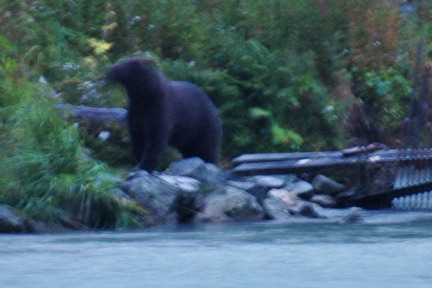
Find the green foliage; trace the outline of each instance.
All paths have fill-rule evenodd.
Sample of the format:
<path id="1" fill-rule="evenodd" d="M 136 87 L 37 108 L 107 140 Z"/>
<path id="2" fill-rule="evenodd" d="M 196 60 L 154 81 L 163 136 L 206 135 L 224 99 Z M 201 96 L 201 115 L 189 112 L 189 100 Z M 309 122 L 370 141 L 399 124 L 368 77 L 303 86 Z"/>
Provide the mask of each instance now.
<path id="1" fill-rule="evenodd" d="M 410 81 L 403 77 L 400 72 L 393 68 L 383 68 L 376 72 L 374 71 L 369 72 L 362 70 L 356 70 L 354 74 L 356 84 L 353 92 L 365 106 L 367 110 L 367 122 L 372 123 L 384 133 L 383 141 L 388 141 L 395 138 L 391 136 L 397 135 L 400 127 L 400 122 L 408 112 L 412 90 Z M 390 141 L 385 144 L 392 144 Z"/>
<path id="2" fill-rule="evenodd" d="M 57 115 L 52 102 L 48 99 L 46 88 L 37 83 L 31 83 L 25 77 L 17 77 L 23 67 L 12 59 L 0 64 L 0 85 L 1 89 L 0 118 L 2 122 L 0 130 L 0 203 L 14 207 L 25 214 L 37 220 L 44 221 L 57 222 L 68 227 L 75 227 L 81 225 L 92 228 L 116 228 L 118 218 L 122 216 L 123 222 L 127 217 L 134 219 L 131 215 L 127 216 L 128 207 L 120 209 L 119 203 L 110 191 L 114 182 L 98 180 L 101 174 L 108 172 L 107 166 L 88 157 L 80 142 L 77 130 Z"/>
<path id="3" fill-rule="evenodd" d="M 110 127 L 104 127 L 107 129 L 103 131 L 98 130 L 90 134 L 84 127 L 80 130 L 85 146 L 92 150 L 91 156 L 102 161 L 107 164 L 114 167 L 127 167 L 130 169 L 135 166 L 135 161 L 130 144 L 129 135 L 127 131 L 121 129 L 122 128 L 114 126 Z M 108 139 L 103 140 L 98 137 L 102 133 L 109 133 Z"/>
<path id="4" fill-rule="evenodd" d="M 342 124 L 352 103 L 362 103 L 366 112 L 366 121 L 378 127 L 384 142 L 392 146 L 399 141 L 400 119 L 407 114 L 412 85 L 413 60 L 418 43 L 423 43 L 423 61 L 432 49 L 432 20 L 430 4 L 420 1 L 416 14 L 402 15 L 395 1 L 353 0 L 305 0 L 220 0 L 216 1 L 132 0 L 67 0 L 63 1 L 47 0 L 30 1 L 0 0 L 0 138 L 1 144 L 0 201 L 24 211 L 51 211 L 52 219 L 76 218 L 87 226 L 112 227 L 115 218 L 117 225 L 134 225 L 133 214 L 115 204 L 104 189 L 92 184 L 98 173 L 107 169 L 106 164 L 122 166 L 132 162 L 127 146 L 128 136 L 112 129 L 110 138 L 104 143 L 96 139 L 100 131 L 78 132 L 56 116 L 47 97 L 53 88 L 58 101 L 101 107 L 126 107 L 126 97 L 123 89 L 99 86 L 98 78 L 109 65 L 132 54 L 151 57 L 163 73 L 173 80 L 190 81 L 203 89 L 219 109 L 224 129 L 222 150 L 223 158 L 228 159 L 243 153 L 331 150 L 346 147 L 348 136 Z M 70 200 L 81 214 L 62 215 L 55 207 L 60 207 Z M 95 207 L 105 207 L 116 217 L 97 220 Z M 48 79 L 48 85 L 38 84 L 40 75 Z M 87 154 L 80 141 L 93 151 Z M 91 155 L 104 162 L 96 162 L 85 155 Z"/>

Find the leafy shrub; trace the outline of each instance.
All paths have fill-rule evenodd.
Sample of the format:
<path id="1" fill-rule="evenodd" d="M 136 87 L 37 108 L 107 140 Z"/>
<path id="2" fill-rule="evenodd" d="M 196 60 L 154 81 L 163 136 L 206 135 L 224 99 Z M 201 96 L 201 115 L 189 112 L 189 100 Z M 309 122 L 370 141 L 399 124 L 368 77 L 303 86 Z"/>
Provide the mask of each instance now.
<path id="1" fill-rule="evenodd" d="M 120 209 L 119 203 L 111 193 L 113 182 L 98 181 L 99 176 L 108 171 L 107 166 L 88 157 L 80 142 L 77 130 L 57 115 L 52 102 L 47 96 L 46 86 L 29 82 L 24 75 L 19 75 L 22 66 L 12 60 L 7 60 L 0 64 L 0 87 L 2 95 L 0 105 L 0 118 L 2 122 L 0 129 L 0 203 L 12 206 L 37 220 L 57 222 L 68 227 L 75 227 L 81 225 L 93 228 L 115 228 L 120 215 L 125 222 L 125 217 L 133 218 L 126 213 L 127 208 Z M 80 213 L 84 207 L 89 216 L 81 217 Z M 77 199 L 86 199 L 84 203 L 80 203 Z"/>
<path id="2" fill-rule="evenodd" d="M 408 112 L 412 90 L 410 81 L 406 80 L 395 68 L 386 68 L 382 67 L 378 72 L 368 72 L 360 70 L 356 70 L 353 74 L 355 76 L 354 83 L 353 92 L 365 107 L 366 121 L 369 126 L 373 124 L 380 133 L 376 137 L 375 141 L 379 141 L 394 147 L 398 138 L 400 138 L 400 131 L 401 121 Z M 367 138 L 365 134 L 363 137 Z"/>

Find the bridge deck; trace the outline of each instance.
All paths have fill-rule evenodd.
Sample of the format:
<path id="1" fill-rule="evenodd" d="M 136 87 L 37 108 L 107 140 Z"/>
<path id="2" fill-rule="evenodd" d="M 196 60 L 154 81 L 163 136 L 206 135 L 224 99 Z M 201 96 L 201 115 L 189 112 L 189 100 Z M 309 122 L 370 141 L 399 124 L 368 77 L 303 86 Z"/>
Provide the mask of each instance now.
<path id="1" fill-rule="evenodd" d="M 273 174 L 279 174 L 313 172 L 328 168 L 341 167 L 354 167 L 362 163 L 382 163 L 406 161 L 432 160 L 432 149 L 401 150 L 391 149 L 389 150 L 381 150 L 369 153 L 362 153 L 345 156 L 341 151 L 319 152 L 274 153 L 260 154 L 245 154 L 233 159 L 233 163 L 240 163 L 234 170 L 240 175 Z"/>
<path id="2" fill-rule="evenodd" d="M 277 174 L 301 173 L 306 172 L 319 172 L 331 168 L 337 168 L 341 169 L 352 168 L 358 168 L 367 169 L 365 164 L 382 164 L 382 165 L 395 163 L 400 167 L 391 180 L 393 184 L 392 188 L 382 191 L 370 190 L 365 193 L 348 198 L 341 202 L 341 206 L 358 206 L 371 209 L 391 207 L 391 202 L 394 198 L 406 196 L 426 191 L 432 190 L 432 149 L 424 149 L 404 150 L 390 149 L 371 152 L 364 151 L 356 154 L 345 154 L 339 151 L 321 152 L 274 153 L 262 154 L 246 154 L 233 159 L 233 162 L 239 164 L 234 170 L 238 175 L 255 175 L 260 174 L 264 175 Z M 414 169 L 413 165 L 418 165 L 420 163 L 421 169 Z"/>

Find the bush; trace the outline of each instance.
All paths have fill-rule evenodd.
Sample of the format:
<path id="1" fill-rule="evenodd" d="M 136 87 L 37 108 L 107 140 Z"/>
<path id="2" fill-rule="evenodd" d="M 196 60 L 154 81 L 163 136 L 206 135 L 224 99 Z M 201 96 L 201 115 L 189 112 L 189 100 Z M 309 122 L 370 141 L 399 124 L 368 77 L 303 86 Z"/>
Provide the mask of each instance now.
<path id="1" fill-rule="evenodd" d="M 2 96 L 0 104 L 0 118 L 2 122 L 0 130 L 0 203 L 13 207 L 36 220 L 52 222 L 57 222 L 65 226 L 77 228 L 73 223 L 92 228 L 116 228 L 120 217 L 124 220 L 126 216 L 132 219 L 131 215 L 127 216 L 127 208 L 120 209 L 119 203 L 111 192 L 113 181 L 97 181 L 103 173 L 110 172 L 105 164 L 95 161 L 88 157 L 80 142 L 77 130 L 57 115 L 52 102 L 47 97 L 48 92 L 44 86 L 29 82 L 24 75 L 19 75 L 23 67 L 12 60 L 6 60 L 0 66 L 0 86 Z M 82 215 L 83 208 L 87 212 Z"/>

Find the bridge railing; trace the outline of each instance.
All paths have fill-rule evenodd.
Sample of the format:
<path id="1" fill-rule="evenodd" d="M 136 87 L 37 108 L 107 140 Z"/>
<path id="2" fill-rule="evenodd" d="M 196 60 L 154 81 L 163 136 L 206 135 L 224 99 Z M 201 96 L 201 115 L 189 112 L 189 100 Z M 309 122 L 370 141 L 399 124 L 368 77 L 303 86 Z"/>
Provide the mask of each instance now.
<path id="1" fill-rule="evenodd" d="M 341 178 L 346 177 L 346 181 L 355 188 L 356 194 L 352 197 L 346 199 L 342 206 L 360 206 L 366 208 L 387 208 L 404 203 L 412 198 L 402 198 L 412 195 L 432 190 L 432 149 L 424 149 L 400 150 L 396 149 L 372 150 L 360 147 L 340 151 L 283 153 L 253 154 L 244 154 L 232 160 L 238 166 L 233 169 L 240 175 L 256 175 L 285 174 L 320 173 L 327 172 Z M 416 206 L 410 204 L 406 207 L 428 207 L 429 198 L 418 196 L 422 203 Z M 405 199 L 401 200 L 392 201 L 393 199 Z"/>

